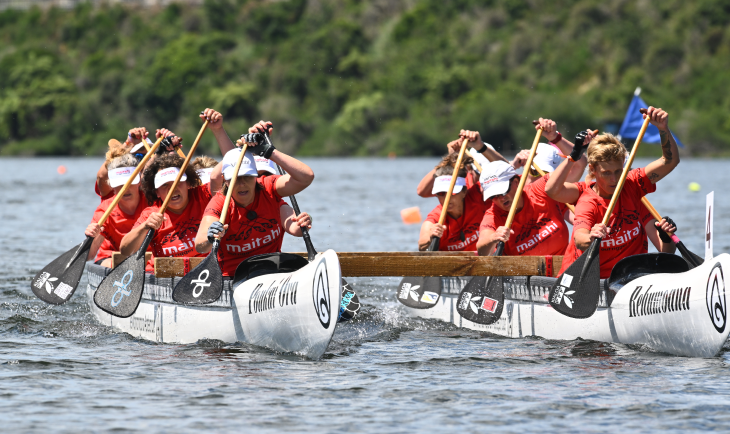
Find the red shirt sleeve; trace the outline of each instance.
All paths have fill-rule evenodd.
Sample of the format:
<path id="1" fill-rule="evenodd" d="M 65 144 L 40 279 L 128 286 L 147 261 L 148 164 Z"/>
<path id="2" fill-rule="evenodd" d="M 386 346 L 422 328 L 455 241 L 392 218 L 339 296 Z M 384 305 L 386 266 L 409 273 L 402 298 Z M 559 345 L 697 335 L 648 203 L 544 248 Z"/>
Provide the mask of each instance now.
<path id="1" fill-rule="evenodd" d="M 574 234 L 577 229 L 584 228 L 590 231 L 595 224 L 602 220 L 603 216 L 599 213 L 598 204 L 592 199 L 596 198 L 584 195 L 579 198 L 575 208 L 574 225 Z"/>
<path id="2" fill-rule="evenodd" d="M 485 213 L 480 225 L 480 231 L 487 229 L 495 231 L 498 227 L 503 226 L 506 222 L 506 217 L 500 208 L 499 210 L 496 205 L 492 204 Z"/>
<path id="3" fill-rule="evenodd" d="M 639 190 L 640 198 L 647 194 L 652 193 L 656 191 L 656 184 L 652 183 L 646 174 L 645 168 L 641 168 L 633 169 L 627 175 L 626 181 L 634 186 Z"/>
<path id="4" fill-rule="evenodd" d="M 142 224 L 144 224 L 153 211 L 153 207 L 148 207 L 144 209 L 140 215 L 140 216 L 134 224 L 133 228 L 135 228 Z"/>
<path id="5" fill-rule="evenodd" d="M 438 223 L 442 209 L 442 205 L 437 205 L 428 215 L 425 220 L 434 223 Z"/>
<path id="6" fill-rule="evenodd" d="M 266 176 L 262 178 L 258 178 L 256 182 L 265 187 L 263 188 L 279 202 L 282 198 L 276 190 L 276 181 L 281 175 L 269 175 L 271 176 Z"/>
<path id="7" fill-rule="evenodd" d="M 96 209 L 93 215 L 91 222 L 94 223 L 98 223 L 108 207 L 109 204 L 102 201 L 102 202 Z"/>
<path id="8" fill-rule="evenodd" d="M 225 196 L 221 193 L 223 192 L 219 192 L 211 198 L 204 212 L 203 217 L 208 216 L 213 216 L 217 218 L 220 218 L 224 202 L 225 202 Z"/>

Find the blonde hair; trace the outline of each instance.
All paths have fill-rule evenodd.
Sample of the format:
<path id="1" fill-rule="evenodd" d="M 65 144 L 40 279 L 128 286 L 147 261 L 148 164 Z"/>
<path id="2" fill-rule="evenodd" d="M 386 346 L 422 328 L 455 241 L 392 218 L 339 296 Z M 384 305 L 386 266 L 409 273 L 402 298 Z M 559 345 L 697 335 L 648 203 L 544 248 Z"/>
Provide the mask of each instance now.
<path id="1" fill-rule="evenodd" d="M 593 174 L 591 167 L 600 162 L 607 162 L 616 161 L 623 163 L 628 152 L 624 145 L 612 134 L 606 133 L 597 136 L 591 141 L 586 151 L 589 166 L 588 174 L 586 179 L 595 178 L 594 172 Z"/>
<path id="2" fill-rule="evenodd" d="M 114 158 L 120 157 L 129 152 L 129 148 L 122 143 L 115 139 L 110 139 L 108 142 L 109 149 L 105 155 L 105 165 L 109 165 Z"/>
<path id="3" fill-rule="evenodd" d="M 435 168 L 434 177 L 449 175 L 453 175 L 454 168 L 458 159 L 458 152 L 446 154 Z M 462 158 L 462 162 L 457 175 L 459 177 L 466 177 L 467 173 L 467 166 L 473 163 L 473 159 L 466 152 Z"/>
<path id="4" fill-rule="evenodd" d="M 212 168 L 216 166 L 219 162 L 212 158 L 207 156 L 200 156 L 191 162 L 193 169 L 198 170 L 208 168 Z"/>

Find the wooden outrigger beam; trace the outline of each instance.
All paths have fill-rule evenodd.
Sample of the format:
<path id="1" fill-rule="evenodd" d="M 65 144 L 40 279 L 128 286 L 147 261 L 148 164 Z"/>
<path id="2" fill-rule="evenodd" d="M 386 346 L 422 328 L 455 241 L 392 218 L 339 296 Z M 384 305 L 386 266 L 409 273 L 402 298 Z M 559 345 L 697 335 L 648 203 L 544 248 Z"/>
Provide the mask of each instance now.
<path id="1" fill-rule="evenodd" d="M 480 257 L 471 252 L 339 252 L 338 256 L 343 276 L 352 277 L 379 276 L 524 276 L 556 276 L 561 267 L 563 256 L 524 256 Z M 180 277 L 199 263 L 204 258 L 155 258 L 155 277 Z M 299 256 L 308 257 L 306 252 L 297 252 Z"/>

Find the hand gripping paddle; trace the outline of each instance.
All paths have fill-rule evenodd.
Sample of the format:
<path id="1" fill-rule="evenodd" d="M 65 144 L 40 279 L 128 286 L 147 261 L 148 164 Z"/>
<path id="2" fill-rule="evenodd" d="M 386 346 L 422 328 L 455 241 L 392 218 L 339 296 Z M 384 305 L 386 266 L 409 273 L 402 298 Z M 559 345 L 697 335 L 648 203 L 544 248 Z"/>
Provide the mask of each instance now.
<path id="1" fill-rule="evenodd" d="M 464 318 L 475 323 L 488 325 L 497 321 L 501 316 L 504 304 L 503 277 L 487 276 L 473 277 L 462 290 L 459 296 L 457 307 L 457 312 Z M 509 230 L 516 214 L 518 204 L 528 176 L 527 169 L 531 167 L 533 162 L 542 132 L 542 127 L 537 132 L 524 170 L 510 208 L 505 227 Z M 501 256 L 505 246 L 504 242 L 500 241 L 493 256 Z"/>
<path id="2" fill-rule="evenodd" d="M 679 250 L 683 258 L 687 261 L 691 268 L 694 268 L 702 264 L 704 261 L 701 257 L 688 250 L 675 233 L 668 233 L 668 234 Z M 656 220 L 660 221 L 663 219 L 646 197 L 642 197 L 642 202 Z M 658 227 L 657 230 L 661 230 Z"/>
<path id="3" fill-rule="evenodd" d="M 420 309 L 426 309 L 434 307 L 440 297 L 442 290 L 440 277 L 417 277 L 409 276 L 403 278 L 399 284 L 398 288 L 397 297 L 398 301 L 411 308 Z M 469 139 L 465 139 L 462 143 L 452 177 L 449 189 L 447 190 L 438 224 L 443 225 L 446 219 L 448 207 L 467 145 Z M 433 252 L 439 249 L 440 237 L 433 236 L 426 251 Z"/>
<path id="4" fill-rule="evenodd" d="M 175 302 L 191 305 L 211 303 L 218 300 L 223 290 L 223 277 L 217 255 L 221 239 L 215 239 L 211 251 L 203 261 L 184 276 L 180 280 L 173 289 L 172 297 Z M 242 161 L 249 145 L 244 143 L 239 156 L 231 178 L 219 221 L 224 225 Z"/>
<path id="5" fill-rule="evenodd" d="M 49 304 L 60 305 L 66 302 L 74 293 L 82 276 L 86 260 L 94 238 L 88 236 L 85 240 L 50 263 L 39 272 L 31 282 L 31 289 L 37 297 Z M 100 219 L 97 225 L 102 226 L 123 196 L 125 192 L 142 169 L 145 163 L 152 154 L 148 153 L 137 166 L 130 177 Z M 159 138 L 152 149 L 157 149 L 163 138 Z"/>
<path id="6" fill-rule="evenodd" d="M 155 229 L 149 229 L 138 251 L 127 258 L 115 267 L 113 271 L 104 278 L 94 294 L 94 303 L 102 310 L 114 316 L 124 318 L 130 317 L 137 309 L 143 295 L 145 280 L 145 268 L 146 264 L 145 255 L 146 251 L 154 237 Z M 207 120 L 203 125 L 180 169 L 159 211 L 163 215 L 176 188 L 189 163 L 208 124 Z M 145 158 L 153 153 L 155 148 L 147 154 Z"/>
<path id="7" fill-rule="evenodd" d="M 558 277 L 549 294 L 549 302 L 554 309 L 564 315 L 574 318 L 588 318 L 596 311 L 601 292 L 600 279 L 600 250 L 601 238 L 595 238 L 586 250 L 575 262 L 571 264 L 565 272 Z M 627 175 L 631 168 L 636 153 L 651 119 L 647 116 L 636 139 L 628 160 L 625 164 L 620 178 L 605 214 L 602 223 L 607 225 L 622 190 Z"/>

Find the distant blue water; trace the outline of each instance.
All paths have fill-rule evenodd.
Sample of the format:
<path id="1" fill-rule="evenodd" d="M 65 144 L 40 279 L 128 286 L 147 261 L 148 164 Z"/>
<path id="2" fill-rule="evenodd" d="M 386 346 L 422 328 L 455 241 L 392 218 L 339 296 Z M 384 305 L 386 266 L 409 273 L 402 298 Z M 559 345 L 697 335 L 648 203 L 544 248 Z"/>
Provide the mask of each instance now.
<path id="1" fill-rule="evenodd" d="M 83 232 L 99 199 L 93 193 L 94 176 L 101 159 L 0 159 L 0 238 L 5 248 L 0 253 L 0 406 L 4 432 L 150 431 L 155 432 L 231 431 L 280 432 L 479 432 L 483 431 L 648 432 L 684 432 L 688 430 L 725 430 L 730 422 L 730 352 L 708 359 L 677 358 L 638 347 L 583 341 L 550 341 L 536 338 L 508 339 L 456 328 L 437 322 L 405 318 L 394 296 L 397 278 L 351 278 L 366 307 L 356 321 L 339 326 L 326 356 L 317 362 L 240 344 L 203 341 L 190 345 L 156 344 L 139 340 L 95 322 L 82 290 L 66 305 L 54 308 L 36 299 L 29 289 L 29 280 L 39 268 L 84 239 Z M 416 197 L 415 186 L 436 159 L 308 159 L 317 176 L 313 185 L 296 197 L 302 209 L 314 215 L 313 241 L 317 250 L 358 251 L 414 251 L 419 227 L 402 225 L 400 209 L 419 205 L 424 218 L 437 201 Z M 716 190 L 715 254 L 730 251 L 729 195 L 724 187 L 730 183 L 728 162 L 721 160 L 684 160 L 650 198 L 660 213 L 669 215 L 678 223 L 678 233 L 689 249 L 703 256 L 705 193 Z M 304 251 L 302 240 L 287 238 L 283 250 Z M 700 194 L 687 191 L 690 180 L 703 185 Z M 61 163 L 69 169 L 64 176 L 55 171 Z"/>

